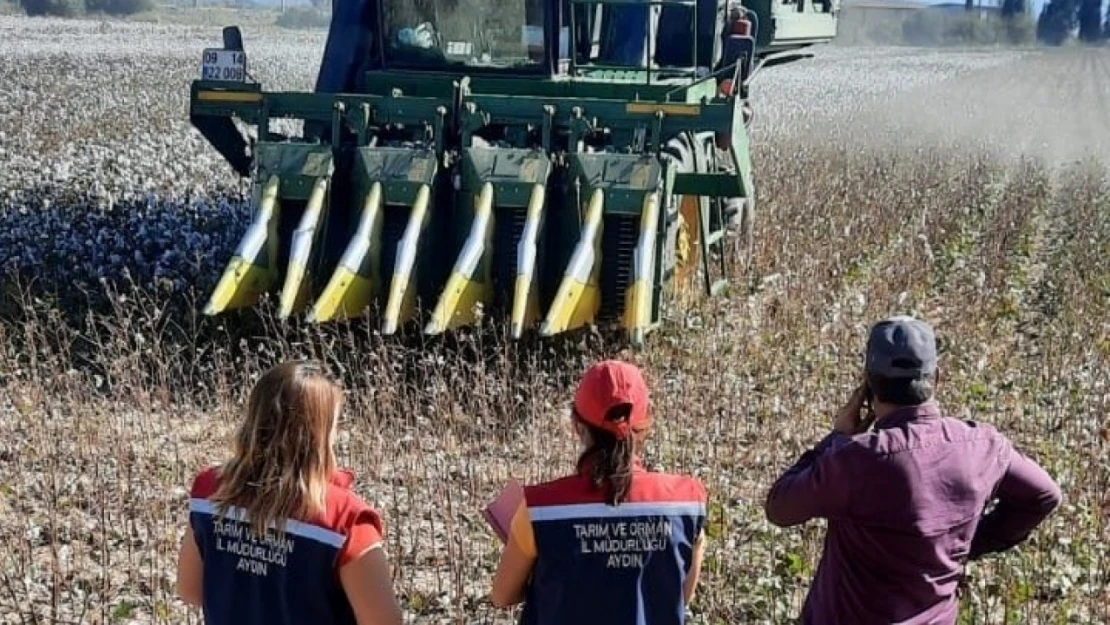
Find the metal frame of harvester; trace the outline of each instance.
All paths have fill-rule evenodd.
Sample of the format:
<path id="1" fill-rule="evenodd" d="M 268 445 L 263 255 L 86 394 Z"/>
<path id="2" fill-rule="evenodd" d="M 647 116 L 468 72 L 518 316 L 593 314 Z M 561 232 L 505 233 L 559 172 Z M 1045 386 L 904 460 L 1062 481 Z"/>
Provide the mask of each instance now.
<path id="1" fill-rule="evenodd" d="M 254 218 L 206 306 L 207 315 L 255 305 L 265 294 L 280 292 L 280 317 L 303 313 L 320 323 L 377 311 L 382 333 L 391 334 L 415 321 L 430 335 L 475 323 L 485 314 L 509 320 L 514 339 L 534 329 L 545 337 L 590 324 L 618 324 L 636 347 L 662 319 L 665 305 L 681 294 L 715 294 L 726 284 L 731 223 L 750 244 L 755 191 L 748 142 L 750 81 L 759 69 L 809 56 L 799 50 L 835 36 L 838 7 L 832 1 L 730 0 L 523 0 L 543 35 L 531 63 L 502 67 L 440 61 L 425 65 L 391 52 L 396 38 L 388 29 L 387 0 L 336 0 L 323 62 L 314 92 L 269 92 L 248 79 L 194 81 L 191 88 L 190 120 L 239 174 L 252 179 Z M 620 10 L 642 11 L 646 55 L 638 65 L 612 65 L 599 58 L 599 31 Z M 274 134 L 269 121 L 279 118 L 304 120 L 303 136 Z M 238 28 L 224 30 L 224 50 L 244 51 Z M 672 38 L 658 45 L 661 24 L 668 25 Z M 429 52 L 444 60 L 441 40 Z M 234 120 L 257 129 L 254 138 Z M 471 43 L 451 44 L 470 53 Z"/>

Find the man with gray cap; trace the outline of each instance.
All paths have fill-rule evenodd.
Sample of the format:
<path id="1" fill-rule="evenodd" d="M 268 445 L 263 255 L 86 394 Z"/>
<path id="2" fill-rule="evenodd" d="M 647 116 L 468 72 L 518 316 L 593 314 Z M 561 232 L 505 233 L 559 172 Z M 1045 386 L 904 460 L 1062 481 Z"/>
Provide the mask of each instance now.
<path id="1" fill-rule="evenodd" d="M 771 523 L 788 528 L 818 517 L 829 520 L 824 550 L 803 609 L 801 625 L 955 625 L 958 617 L 957 590 L 966 562 L 1019 545 L 1061 502 L 1061 490 L 1040 466 L 1014 449 L 1009 440 L 990 425 L 946 417 L 933 399 L 935 385 L 939 380 L 935 337 L 931 326 L 910 317 L 892 317 L 873 326 L 867 345 L 863 381 L 834 419 L 833 431 L 798 460 L 771 488 L 764 507 Z M 992 512 L 983 514 L 988 502 L 998 500 Z"/>

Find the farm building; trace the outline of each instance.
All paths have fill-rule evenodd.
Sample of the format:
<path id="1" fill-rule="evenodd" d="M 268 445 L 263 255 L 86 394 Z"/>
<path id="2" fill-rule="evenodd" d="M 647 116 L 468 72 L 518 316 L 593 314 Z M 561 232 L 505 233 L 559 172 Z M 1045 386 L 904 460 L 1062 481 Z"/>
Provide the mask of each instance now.
<path id="1" fill-rule="evenodd" d="M 954 15 L 965 14 L 968 10 L 966 4 L 962 2 L 947 2 L 927 5 L 923 8 L 932 13 L 939 13 L 949 15 Z M 992 4 L 986 5 L 981 2 L 981 0 L 977 0 L 972 7 L 973 14 L 977 14 L 980 19 L 984 19 L 992 15 L 999 15 L 1001 12 L 1001 4 Z"/>
<path id="2" fill-rule="evenodd" d="M 902 25 L 908 18 L 929 5 L 925 3 L 899 0 L 847 0 L 841 4 L 840 20 L 836 42 L 843 44 L 870 43 L 892 43 L 901 40 Z"/>

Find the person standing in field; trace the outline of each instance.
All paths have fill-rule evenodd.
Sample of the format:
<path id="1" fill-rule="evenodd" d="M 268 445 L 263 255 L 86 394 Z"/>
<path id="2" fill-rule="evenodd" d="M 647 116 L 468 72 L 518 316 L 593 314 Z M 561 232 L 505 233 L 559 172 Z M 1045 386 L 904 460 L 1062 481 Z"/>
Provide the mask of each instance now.
<path id="1" fill-rule="evenodd" d="M 578 386 L 571 411 L 576 431 L 584 447 L 574 474 L 524 488 L 524 499 L 513 518 L 489 597 L 494 605 L 504 608 L 524 602 L 521 625 L 661 625 L 682 624 L 697 584 L 704 550 L 707 494 L 702 484 L 694 477 L 650 472 L 642 468 L 641 455 L 651 422 L 648 390 L 640 371 L 631 364 L 606 360 L 590 368 Z"/>
<path id="2" fill-rule="evenodd" d="M 245 418 L 235 438 L 234 453 L 226 465 L 205 469 L 194 478 L 191 490 L 189 524 L 180 550 L 176 591 L 186 603 L 202 608 L 206 625 L 275 625 L 313 623 L 324 625 L 396 625 L 402 622 L 383 545 L 383 527 L 379 514 L 350 490 L 354 475 L 337 469 L 333 446 L 343 401 L 342 390 L 326 377 L 319 365 L 289 361 L 267 371 L 251 391 Z"/>
<path id="3" fill-rule="evenodd" d="M 798 460 L 771 488 L 765 503 L 765 515 L 775 526 L 790 527 L 818 517 L 829 520 L 824 550 L 802 612 L 802 625 L 956 625 L 958 612 L 957 592 L 966 562 L 1019 545 L 1061 503 L 1061 490 L 1040 466 L 1017 451 L 1006 437 L 990 425 L 947 417 L 934 400 L 935 385 L 939 380 L 935 336 L 929 324 L 901 315 L 881 322 L 872 327 L 866 349 L 864 380 L 834 419 L 833 431 Z M 998 499 L 993 511 L 983 514 L 988 502 Z"/>

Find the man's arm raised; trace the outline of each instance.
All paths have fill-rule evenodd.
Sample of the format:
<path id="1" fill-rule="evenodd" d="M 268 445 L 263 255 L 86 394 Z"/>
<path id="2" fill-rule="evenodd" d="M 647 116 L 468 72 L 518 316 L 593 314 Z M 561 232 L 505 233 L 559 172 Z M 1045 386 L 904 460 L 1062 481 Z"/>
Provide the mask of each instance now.
<path id="1" fill-rule="evenodd" d="M 834 432 L 824 438 L 816 447 L 805 452 L 794 465 L 783 474 L 771 487 L 765 503 L 765 513 L 770 522 L 781 527 L 795 526 L 814 518 L 834 518 L 842 515 L 848 506 L 851 481 L 842 444 L 848 440 L 842 433 Z"/>
<path id="2" fill-rule="evenodd" d="M 833 431 L 806 453 L 772 485 L 765 504 L 765 512 L 769 521 L 777 526 L 786 527 L 801 524 L 813 518 L 832 518 L 842 515 L 848 508 L 852 481 L 851 469 L 848 465 L 852 450 L 850 436 L 865 428 L 860 415 L 866 394 L 866 386 L 860 385 L 833 419 Z"/>

